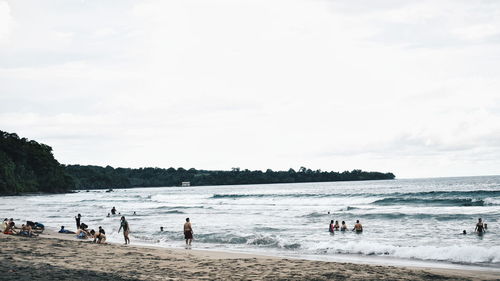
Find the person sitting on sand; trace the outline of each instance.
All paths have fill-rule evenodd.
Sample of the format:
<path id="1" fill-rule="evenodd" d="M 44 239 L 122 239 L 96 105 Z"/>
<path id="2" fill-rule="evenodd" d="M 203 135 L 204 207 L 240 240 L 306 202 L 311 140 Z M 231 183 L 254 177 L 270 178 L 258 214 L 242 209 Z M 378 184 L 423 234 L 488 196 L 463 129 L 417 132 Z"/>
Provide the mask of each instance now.
<path id="1" fill-rule="evenodd" d="M 332 219 L 329 225 L 329 232 L 332 234 L 334 234 L 334 222 Z"/>
<path id="2" fill-rule="evenodd" d="M 345 222 L 346 221 L 342 221 L 342 224 L 340 228 L 340 231 L 346 231 L 347 230 L 347 226 Z"/>
<path id="3" fill-rule="evenodd" d="M 127 244 L 130 244 L 130 240 L 128 235 L 129 235 L 130 230 L 129 225 L 124 216 L 121 217 L 121 222 L 120 227 L 118 231 L 118 234 L 123 227 L 123 233 L 125 242 L 125 246 Z"/>
<path id="4" fill-rule="evenodd" d="M 184 234 L 186 242 L 186 248 L 191 246 L 191 243 L 193 239 L 193 232 L 191 223 L 189 218 L 186 218 L 186 222 L 184 225 Z"/>
<path id="5" fill-rule="evenodd" d="M 64 226 L 61 226 L 61 229 L 57 232 L 60 233 L 71 234 L 75 234 L 75 232 L 67 230 Z"/>
<path id="6" fill-rule="evenodd" d="M 13 219 L 14 218 L 10 218 L 10 219 L 7 223 L 7 227 L 5 228 L 3 233 L 6 234 L 17 234 L 18 232 L 16 230 L 15 223 Z"/>
<path id="7" fill-rule="evenodd" d="M 479 217 L 478 222 L 476 225 L 475 230 L 478 234 L 482 234 L 485 230 L 481 217 L 480 219 Z"/>
<path id="8" fill-rule="evenodd" d="M 31 227 L 32 226 L 23 224 L 19 233 L 17 234 L 28 237 L 36 236 L 33 232 Z"/>
<path id="9" fill-rule="evenodd" d="M 87 239 L 88 237 L 88 235 L 86 231 L 80 228 L 80 229 L 77 230 L 76 234 L 76 238 L 81 239 Z"/>
<path id="10" fill-rule="evenodd" d="M 104 229 L 103 230 L 101 226 L 99 226 L 99 231 L 94 236 L 94 241 L 92 242 L 96 243 L 101 244 L 105 243 L 106 239 L 106 237 Z"/>
<path id="11" fill-rule="evenodd" d="M 357 220 L 355 225 L 353 229 L 352 230 L 352 231 L 356 231 L 356 233 L 360 233 L 363 232 L 363 228 L 359 221 L 360 220 Z"/>
<path id="12" fill-rule="evenodd" d="M 340 228 L 339 223 L 337 219 L 335 222 L 334 228 L 337 232 Z"/>

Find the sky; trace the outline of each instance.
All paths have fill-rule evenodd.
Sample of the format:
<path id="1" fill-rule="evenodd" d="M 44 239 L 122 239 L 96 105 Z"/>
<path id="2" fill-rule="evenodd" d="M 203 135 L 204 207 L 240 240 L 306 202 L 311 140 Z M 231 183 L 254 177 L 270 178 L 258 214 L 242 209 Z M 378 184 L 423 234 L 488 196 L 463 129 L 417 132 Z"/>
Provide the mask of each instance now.
<path id="1" fill-rule="evenodd" d="M 391 0 L 192 0 L 173 1 L 32 0 L 0 0 L 0 129 L 50 145 L 60 163 L 122 167 L 176 167 L 227 170 L 233 168 L 286 170 L 303 166 L 313 169 L 340 171 L 358 169 L 395 173 L 398 178 L 487 175 L 500 174 L 500 1 L 476 0 L 409 1 Z"/>

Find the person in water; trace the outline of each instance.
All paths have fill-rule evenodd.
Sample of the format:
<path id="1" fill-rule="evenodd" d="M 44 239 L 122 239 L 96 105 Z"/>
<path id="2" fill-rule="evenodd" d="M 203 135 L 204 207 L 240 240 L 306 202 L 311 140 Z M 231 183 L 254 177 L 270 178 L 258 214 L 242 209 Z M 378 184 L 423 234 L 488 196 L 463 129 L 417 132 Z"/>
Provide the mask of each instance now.
<path id="1" fill-rule="evenodd" d="M 186 222 L 184 225 L 184 234 L 186 242 L 186 248 L 191 246 L 191 243 L 193 239 L 193 232 L 191 223 L 189 218 L 186 218 Z"/>
<path id="2" fill-rule="evenodd" d="M 105 230 L 100 226 L 99 227 L 99 233 L 104 234 L 105 234 Z"/>
<path id="3" fill-rule="evenodd" d="M 75 218 L 76 224 L 76 228 L 79 229 L 80 229 L 81 219 L 81 214 L 78 214 Z"/>
<path id="4" fill-rule="evenodd" d="M 337 231 L 339 231 L 340 228 L 338 220 L 335 221 L 334 229 Z"/>
<path id="5" fill-rule="evenodd" d="M 111 216 L 109 212 L 107 215 L 107 217 L 110 217 Z"/>
<path id="6" fill-rule="evenodd" d="M 485 230 L 484 225 L 481 218 L 480 219 L 479 217 L 478 222 L 476 225 L 475 230 L 478 234 L 482 234 Z"/>
<path id="7" fill-rule="evenodd" d="M 329 225 L 329 232 L 332 234 L 334 234 L 334 229 L 335 231 L 334 226 L 334 222 L 332 219 Z"/>
<path id="8" fill-rule="evenodd" d="M 356 233 L 360 233 L 363 232 L 363 228 L 359 221 L 360 220 L 357 220 L 355 225 L 353 229 L 352 230 L 352 231 L 356 231 Z"/>
<path id="9" fill-rule="evenodd" d="M 130 230 L 129 225 L 124 216 L 121 217 L 121 222 L 120 227 L 118 231 L 118 234 L 123 227 L 123 232 L 125 243 L 126 244 L 130 244 L 130 240 L 128 235 L 129 235 Z"/>
<path id="10" fill-rule="evenodd" d="M 346 231 L 347 230 L 347 226 L 345 222 L 346 221 L 342 221 L 342 224 L 340 228 L 340 231 Z"/>
<path id="11" fill-rule="evenodd" d="M 467 234 L 466 230 L 463 230 L 462 234 L 465 235 Z"/>
<path id="12" fill-rule="evenodd" d="M 113 206 L 111 210 L 111 214 L 114 215 L 116 214 L 116 210 L 114 206 Z"/>
<path id="13" fill-rule="evenodd" d="M 164 228 L 162 227 L 160 227 L 160 232 L 163 232 L 164 230 Z"/>

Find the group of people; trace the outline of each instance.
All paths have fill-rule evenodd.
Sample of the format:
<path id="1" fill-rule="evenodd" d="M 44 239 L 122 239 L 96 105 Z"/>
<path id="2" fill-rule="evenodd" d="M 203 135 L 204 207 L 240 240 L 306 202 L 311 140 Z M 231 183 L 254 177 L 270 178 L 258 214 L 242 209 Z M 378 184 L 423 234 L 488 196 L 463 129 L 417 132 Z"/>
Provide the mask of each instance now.
<path id="1" fill-rule="evenodd" d="M 4 234 L 13 235 L 19 235 L 27 237 L 35 237 L 37 236 L 44 231 L 45 228 L 43 224 L 36 222 L 31 221 L 27 221 L 27 223 L 22 225 L 19 229 L 16 225 L 13 218 L 9 219 L 5 218 L 2 224 L 2 230 Z"/>
<path id="2" fill-rule="evenodd" d="M 106 234 L 104 229 L 100 226 L 99 225 L 97 233 L 94 229 L 88 229 L 88 225 L 84 223 L 81 222 L 81 214 L 78 214 L 75 218 L 76 223 L 77 231 L 75 232 L 65 229 L 65 226 L 61 226 L 59 233 L 68 234 L 76 234 L 76 238 L 81 239 L 93 239 L 94 244 L 95 243 L 102 244 L 106 242 Z"/>
<path id="3" fill-rule="evenodd" d="M 474 231 L 475 232 L 479 235 L 481 235 L 485 233 L 488 227 L 486 223 L 483 222 L 482 218 L 479 218 L 477 223 L 476 224 Z M 462 234 L 466 235 L 467 234 L 466 230 L 463 230 Z"/>
<path id="4" fill-rule="evenodd" d="M 331 220 L 330 224 L 329 225 L 329 231 L 332 235 L 336 231 L 340 231 L 344 232 L 348 230 L 348 228 L 344 220 L 340 226 L 338 221 L 337 221 Z M 354 231 L 357 233 L 362 233 L 363 231 L 363 227 L 359 221 L 360 220 L 356 220 L 356 222 L 352 231 Z"/>

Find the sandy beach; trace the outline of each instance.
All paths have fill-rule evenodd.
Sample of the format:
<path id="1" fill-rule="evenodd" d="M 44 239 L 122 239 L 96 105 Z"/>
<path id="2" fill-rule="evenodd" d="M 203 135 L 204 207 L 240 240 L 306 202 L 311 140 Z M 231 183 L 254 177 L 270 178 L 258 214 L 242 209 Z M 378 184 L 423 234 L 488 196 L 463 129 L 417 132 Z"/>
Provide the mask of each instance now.
<path id="1" fill-rule="evenodd" d="M 1 280 L 165 280 L 335 280 L 355 278 L 357 280 L 500 280 L 500 275 L 496 272 L 437 269 L 424 269 L 315 261 L 262 256 L 224 252 L 157 248 L 131 245 L 107 244 L 101 245 L 74 239 L 72 235 L 64 235 L 49 231 L 37 238 L 29 238 L 0 234 L 1 248 L 0 262 Z"/>

